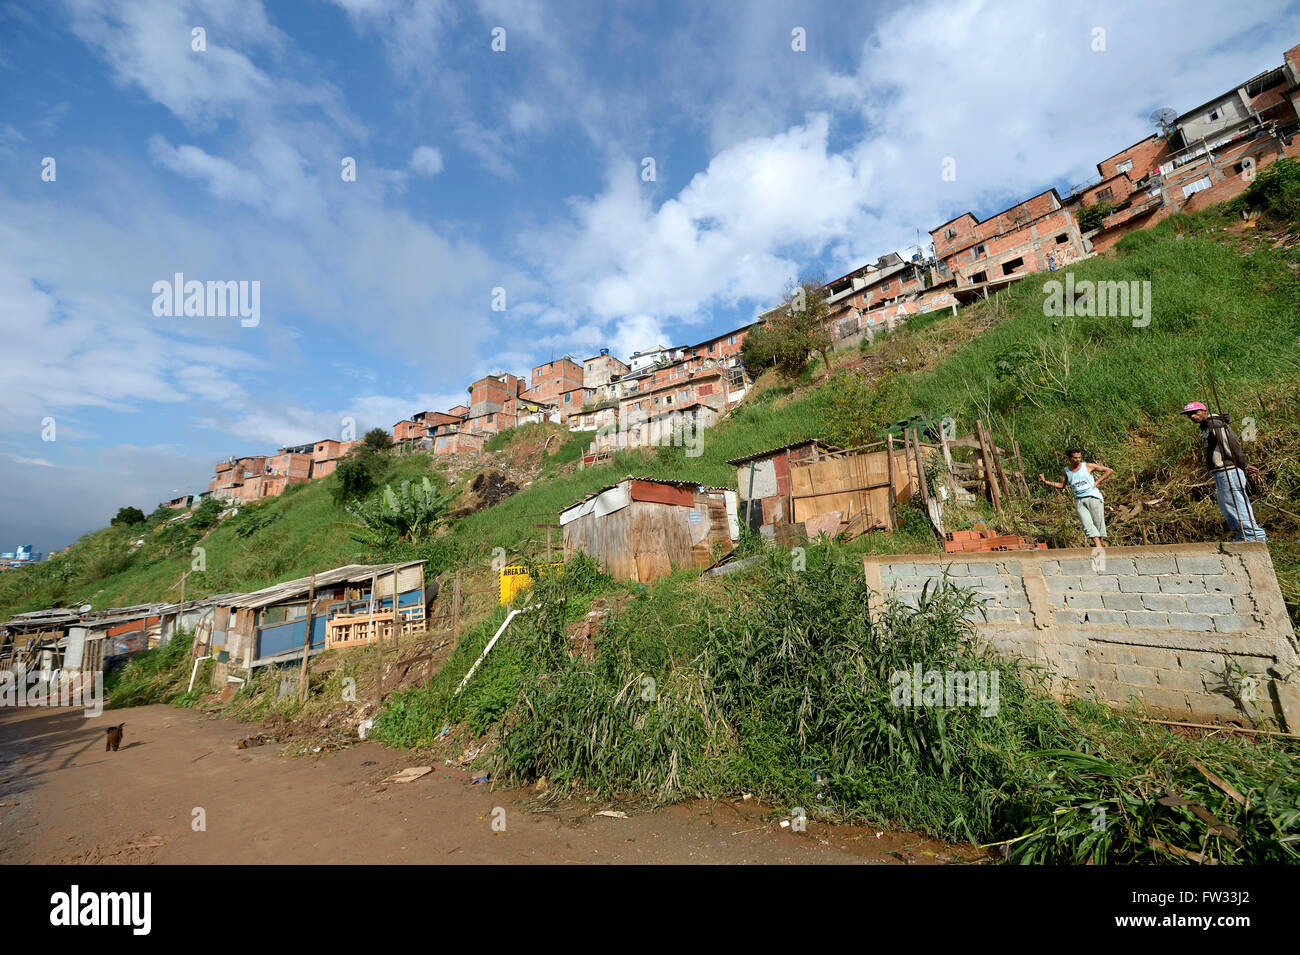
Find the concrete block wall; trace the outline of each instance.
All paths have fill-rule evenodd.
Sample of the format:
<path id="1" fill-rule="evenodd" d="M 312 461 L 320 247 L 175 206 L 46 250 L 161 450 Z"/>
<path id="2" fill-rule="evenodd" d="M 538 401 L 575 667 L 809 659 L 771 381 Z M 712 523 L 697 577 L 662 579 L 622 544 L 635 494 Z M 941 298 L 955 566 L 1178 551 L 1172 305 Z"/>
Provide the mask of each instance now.
<path id="1" fill-rule="evenodd" d="M 1186 721 L 1230 720 L 1249 723 L 1272 720 L 1293 732 L 1300 731 L 1300 677 L 1297 645 L 1265 543 L 1198 544 L 1108 548 L 1095 554 L 1089 549 L 996 552 L 976 555 L 894 555 L 865 557 L 864 564 L 874 610 L 887 594 L 915 607 L 922 587 L 944 578 L 979 595 L 986 616 L 973 616 L 978 632 L 996 651 L 1040 665 L 1050 674 L 1050 689 L 1059 696 L 1093 696 L 1121 708 L 1134 699 L 1160 714 Z"/>

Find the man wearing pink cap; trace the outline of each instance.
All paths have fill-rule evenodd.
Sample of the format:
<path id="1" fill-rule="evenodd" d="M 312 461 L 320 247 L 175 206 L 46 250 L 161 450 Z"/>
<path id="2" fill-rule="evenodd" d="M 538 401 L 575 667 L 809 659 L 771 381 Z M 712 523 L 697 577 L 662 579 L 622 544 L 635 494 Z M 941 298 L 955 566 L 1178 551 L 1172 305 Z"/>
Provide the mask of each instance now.
<path id="1" fill-rule="evenodd" d="M 1229 415 L 1212 415 L 1202 402 L 1190 402 L 1180 412 L 1199 425 L 1202 436 L 1205 465 L 1215 480 L 1217 503 L 1237 541 L 1266 541 L 1266 534 L 1256 521 L 1246 488 L 1246 476 L 1256 473 L 1258 468 L 1248 463 L 1240 441 L 1229 425 Z"/>

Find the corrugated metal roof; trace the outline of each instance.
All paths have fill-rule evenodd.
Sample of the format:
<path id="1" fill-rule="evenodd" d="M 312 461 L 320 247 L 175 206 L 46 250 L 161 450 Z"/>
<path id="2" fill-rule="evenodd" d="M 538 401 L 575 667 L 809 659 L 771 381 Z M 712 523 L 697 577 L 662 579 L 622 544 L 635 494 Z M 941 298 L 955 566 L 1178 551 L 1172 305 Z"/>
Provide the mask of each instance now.
<path id="1" fill-rule="evenodd" d="M 786 451 L 812 444 L 816 444 L 822 449 L 833 452 L 838 452 L 843 450 L 820 439 L 809 438 L 798 442 L 754 453 L 745 457 L 729 460 L 726 463 L 735 467 L 753 460 L 766 457 Z"/>
<path id="2" fill-rule="evenodd" d="M 716 486 L 703 485 L 696 481 L 688 481 L 665 479 L 643 476 L 628 475 L 618 481 L 590 493 L 560 509 L 561 513 L 586 502 L 620 485 L 626 481 L 632 480 L 678 487 L 690 487 L 708 491 L 726 491 L 730 489 Z"/>
<path id="3" fill-rule="evenodd" d="M 247 609 L 257 609 L 307 594 L 311 583 L 310 576 L 284 582 L 247 594 L 235 595 L 237 599 L 228 601 L 225 606 Z M 316 574 L 315 581 L 317 587 L 368 580 L 373 576 L 386 576 L 395 568 L 399 572 L 413 566 L 422 565 L 425 561 L 417 560 L 390 564 L 368 565 L 348 565 Z"/>

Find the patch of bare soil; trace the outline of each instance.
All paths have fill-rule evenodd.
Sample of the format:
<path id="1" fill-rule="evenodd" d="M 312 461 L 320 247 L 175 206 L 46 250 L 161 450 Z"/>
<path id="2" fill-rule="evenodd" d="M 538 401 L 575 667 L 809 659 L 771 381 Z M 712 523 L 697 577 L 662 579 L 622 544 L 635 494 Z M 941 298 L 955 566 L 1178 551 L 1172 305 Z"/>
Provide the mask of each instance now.
<path id="1" fill-rule="evenodd" d="M 248 726 L 157 704 L 132 709 L 120 752 L 103 752 L 103 718 L 86 718 L 80 710 L 37 708 L 0 711 L 0 863 L 155 863 L 178 864 L 277 863 L 731 863 L 940 864 L 988 861 L 987 853 L 915 835 L 809 821 L 806 832 L 791 832 L 770 809 L 745 800 L 691 803 L 645 813 L 577 797 L 545 805 L 531 791 L 494 789 L 491 781 L 475 783 L 476 771 L 431 755 L 388 749 L 370 740 L 310 759 L 284 757 L 282 744 L 237 749 L 237 741 L 250 736 Z M 409 783 L 390 780 L 401 769 L 430 768 Z"/>

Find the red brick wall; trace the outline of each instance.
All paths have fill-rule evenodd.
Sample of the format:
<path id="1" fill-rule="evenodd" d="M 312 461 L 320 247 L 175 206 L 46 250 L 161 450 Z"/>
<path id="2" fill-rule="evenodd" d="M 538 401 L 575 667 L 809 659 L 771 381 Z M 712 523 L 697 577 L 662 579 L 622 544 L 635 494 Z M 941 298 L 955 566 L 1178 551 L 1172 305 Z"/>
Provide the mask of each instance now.
<path id="1" fill-rule="evenodd" d="M 1099 173 L 1105 178 L 1115 175 L 1120 162 L 1130 159 L 1135 163 L 1129 175 L 1132 180 L 1137 180 L 1162 163 L 1169 155 L 1167 142 L 1160 136 L 1154 135 L 1097 164 Z"/>
<path id="2" fill-rule="evenodd" d="M 565 393 L 583 387 L 583 367 L 575 362 L 567 359 L 560 359 L 535 367 L 532 371 L 532 383 L 529 394 L 536 400 L 552 404 Z"/>

